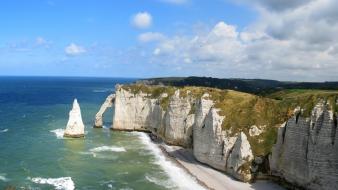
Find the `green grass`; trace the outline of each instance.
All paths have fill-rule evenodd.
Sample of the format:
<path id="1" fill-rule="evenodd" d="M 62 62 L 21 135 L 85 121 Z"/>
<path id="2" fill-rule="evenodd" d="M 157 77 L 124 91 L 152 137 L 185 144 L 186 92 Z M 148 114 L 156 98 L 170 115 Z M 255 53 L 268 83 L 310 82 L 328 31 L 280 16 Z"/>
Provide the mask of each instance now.
<path id="1" fill-rule="evenodd" d="M 205 87 L 181 87 L 147 86 L 142 84 L 125 85 L 121 87 L 135 94 L 142 92 L 151 98 L 160 98 L 160 104 L 163 109 L 167 110 L 170 98 L 178 88 L 180 91 L 180 97 L 183 98 L 191 97 L 196 100 L 202 97 L 204 93 L 209 93 L 209 99 L 213 100 L 215 104 L 214 107 L 219 109 L 218 115 L 225 116 L 222 125 L 223 130 L 227 130 L 233 136 L 241 132 L 246 133 L 253 150 L 254 155 L 265 155 L 269 153 L 276 140 L 278 127 L 293 115 L 294 110 L 298 105 L 304 110 L 301 114 L 302 117 L 309 117 L 314 106 L 321 100 L 328 102 L 331 106 L 332 110 L 335 114 L 338 110 L 338 105 L 336 104 L 338 97 L 338 91 L 316 90 L 300 90 L 296 89 L 288 90 L 284 90 L 263 96 L 264 97 L 246 93 L 229 90 L 223 90 Z M 258 136 L 252 137 L 248 135 L 251 125 L 266 126 L 264 132 Z M 191 114 L 195 112 L 195 106 L 192 105 Z M 168 94 L 168 97 L 160 97 L 164 93 Z"/>

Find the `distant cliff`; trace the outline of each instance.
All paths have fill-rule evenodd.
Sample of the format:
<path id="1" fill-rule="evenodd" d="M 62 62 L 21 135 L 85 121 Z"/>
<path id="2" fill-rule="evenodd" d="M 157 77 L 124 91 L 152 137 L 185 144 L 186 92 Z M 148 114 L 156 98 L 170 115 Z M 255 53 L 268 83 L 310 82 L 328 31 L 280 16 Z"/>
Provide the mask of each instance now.
<path id="1" fill-rule="evenodd" d="M 292 183 L 305 188 L 314 190 L 321 189 L 337 189 L 338 185 L 338 134 L 337 123 L 338 121 L 333 111 L 329 107 L 330 105 L 321 100 L 314 108 L 310 117 L 306 118 L 299 116 L 301 110 L 297 110 L 294 116 L 290 119 L 279 129 L 277 142 L 272 150 L 272 154 L 270 157 L 270 166 L 272 174 L 279 176 Z"/>
<path id="2" fill-rule="evenodd" d="M 292 91 L 273 94 L 269 97 L 261 97 L 250 94 L 233 91 L 202 87 L 177 87 L 149 86 L 141 84 L 116 86 L 115 99 L 115 111 L 112 129 L 116 130 L 139 131 L 149 131 L 163 139 L 168 144 L 176 145 L 193 148 L 193 152 L 196 159 L 217 169 L 225 172 L 242 181 L 249 181 L 263 174 L 277 176 L 286 181 L 302 187 L 313 189 L 308 186 L 315 184 L 325 189 L 332 189 L 333 185 L 338 185 L 337 177 L 338 167 L 337 161 L 338 157 L 335 144 L 337 120 L 335 115 L 337 105 L 336 98 L 338 93 L 325 92 L 323 97 L 319 92 L 306 92 Z M 313 102 L 321 102 L 316 107 Z"/>
<path id="3" fill-rule="evenodd" d="M 309 89 L 332 90 L 338 90 L 338 82 L 290 82 L 273 80 L 259 79 L 252 79 L 230 78 L 224 78 L 200 77 L 196 77 L 192 76 L 190 77 L 176 77 L 158 78 L 154 78 L 139 80 L 138 83 L 149 85 L 155 85 L 178 86 L 182 87 L 187 86 L 194 86 L 209 87 L 223 89 L 230 89 L 238 91 L 256 94 L 260 94 L 260 95 L 278 91 L 282 89 Z"/>

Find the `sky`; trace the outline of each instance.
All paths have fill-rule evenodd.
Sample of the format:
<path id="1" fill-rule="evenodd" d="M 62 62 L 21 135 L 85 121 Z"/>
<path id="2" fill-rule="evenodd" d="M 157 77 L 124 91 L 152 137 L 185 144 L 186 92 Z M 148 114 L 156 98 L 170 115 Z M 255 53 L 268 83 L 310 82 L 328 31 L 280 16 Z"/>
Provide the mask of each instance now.
<path id="1" fill-rule="evenodd" d="M 338 10 L 338 0 L 166 0 L 37 0 L 1 0 L 0 5 L 0 76 L 79 76 L 144 78 L 153 77 L 182 76 L 203 76 L 223 78 L 258 78 L 291 81 L 338 81 Z"/>

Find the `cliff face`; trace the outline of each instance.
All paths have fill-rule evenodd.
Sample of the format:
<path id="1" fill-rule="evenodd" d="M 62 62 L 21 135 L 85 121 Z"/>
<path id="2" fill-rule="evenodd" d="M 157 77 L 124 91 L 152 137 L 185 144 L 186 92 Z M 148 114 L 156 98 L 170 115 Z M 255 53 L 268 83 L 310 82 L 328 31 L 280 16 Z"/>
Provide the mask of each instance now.
<path id="1" fill-rule="evenodd" d="M 284 179 L 293 184 L 309 189 L 335 189 L 338 185 L 338 132 L 337 125 L 338 121 L 332 110 L 337 110 L 324 101 L 320 101 L 313 109 L 311 113 L 300 108 L 295 109 L 293 117 L 289 105 L 297 105 L 301 99 L 290 103 L 290 98 L 285 102 L 262 98 L 248 94 L 204 88 L 141 87 L 135 86 L 116 86 L 115 111 L 112 130 L 148 131 L 162 138 L 166 143 L 193 148 L 193 154 L 197 160 L 219 170 L 223 171 L 242 181 L 248 181 L 252 179 L 253 173 L 266 172 Z M 278 136 L 275 131 L 277 126 L 284 120 L 288 120 L 278 128 Z M 313 97 L 309 103 L 318 101 L 317 97 Z M 268 163 L 265 156 L 272 152 L 269 156 Z M 286 114 L 289 119 L 285 119 Z"/>
<path id="2" fill-rule="evenodd" d="M 121 86 L 116 86 L 115 110 L 113 122 L 113 129 L 117 130 L 142 131 L 146 131 L 155 126 L 154 124 L 161 120 L 162 115 L 160 110 L 155 110 L 156 104 L 156 100 L 154 99 L 147 98 L 147 94 L 142 93 L 134 94 L 121 88 Z M 153 114 L 154 111 L 156 111 L 160 114 Z M 155 116 L 159 116 L 159 118 L 155 118 Z"/>
<path id="3" fill-rule="evenodd" d="M 245 134 L 241 133 L 235 136 L 230 136 L 227 131 L 222 130 L 222 122 L 224 117 L 219 115 L 217 109 L 213 107 L 213 101 L 206 99 L 209 95 L 206 95 L 200 99 L 197 105 L 197 110 L 193 132 L 193 138 L 194 146 L 193 152 L 196 159 L 215 168 L 226 172 L 243 181 L 249 181 L 251 178 L 250 163 L 253 159 L 253 156 L 250 145 Z"/>
<path id="4" fill-rule="evenodd" d="M 295 110 L 295 115 L 279 128 L 277 141 L 272 150 L 272 154 L 270 157 L 270 167 L 272 174 L 277 175 L 283 178 L 287 181 L 298 185 L 307 189 L 336 189 L 338 184 L 338 141 L 337 120 L 329 109 L 329 105 L 322 101 L 313 108 L 310 118 L 299 117 L 299 110 Z"/>
<path id="5" fill-rule="evenodd" d="M 227 172 L 240 180 L 247 181 L 251 179 L 251 176 L 249 167 L 253 157 L 249 143 L 244 133 L 237 134 L 234 136 L 229 136 L 222 128 L 223 116 L 218 115 L 218 110 L 213 107 L 213 101 L 208 99 L 208 93 L 197 99 L 190 95 L 189 90 L 183 97 L 180 90 L 176 90 L 169 98 L 167 93 L 162 93 L 156 99 L 149 94 L 141 92 L 133 93 L 131 90 L 125 89 L 121 86 L 116 86 L 115 112 L 112 129 L 117 130 L 151 131 L 162 138 L 166 143 L 188 147 L 193 147 L 194 156 L 201 162 L 205 163 L 219 170 Z M 168 103 L 166 108 L 162 108 L 161 102 L 167 98 Z"/>

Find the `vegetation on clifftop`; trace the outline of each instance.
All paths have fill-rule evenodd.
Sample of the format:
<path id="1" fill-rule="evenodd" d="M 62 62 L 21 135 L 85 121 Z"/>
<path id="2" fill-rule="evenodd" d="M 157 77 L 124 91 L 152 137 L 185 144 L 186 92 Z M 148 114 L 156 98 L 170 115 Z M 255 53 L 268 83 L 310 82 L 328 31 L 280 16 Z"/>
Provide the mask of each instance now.
<path id="1" fill-rule="evenodd" d="M 284 90 L 265 95 L 264 97 L 246 93 L 230 90 L 222 90 L 214 88 L 204 87 L 195 87 L 191 86 L 185 87 L 161 86 L 150 86 L 142 84 L 134 84 L 130 85 L 123 85 L 122 88 L 136 94 L 141 92 L 145 94 L 149 97 L 159 99 L 161 107 L 166 110 L 169 104 L 170 97 L 179 89 L 181 98 L 193 97 L 191 99 L 200 99 L 205 93 L 209 94 L 209 99 L 213 100 L 215 108 L 219 109 L 218 114 L 225 117 L 222 124 L 222 129 L 228 131 L 230 135 L 235 135 L 242 131 L 247 134 L 249 142 L 251 144 L 254 155 L 265 155 L 269 153 L 276 140 L 278 127 L 293 115 L 294 109 L 299 105 L 303 110 L 301 117 L 309 117 L 314 106 L 321 100 L 327 101 L 330 104 L 334 114 L 338 109 L 337 101 L 338 97 L 338 91 L 316 90 L 302 90 L 296 89 L 288 90 Z M 251 137 L 248 132 L 253 124 L 264 130 L 260 135 Z M 193 105 L 191 113 L 195 112 L 195 108 Z M 168 96 L 163 96 L 164 93 Z"/>

